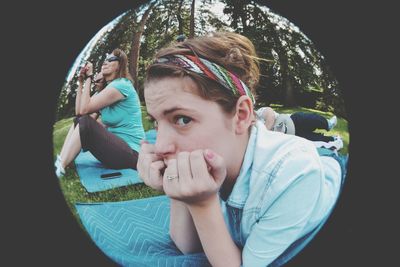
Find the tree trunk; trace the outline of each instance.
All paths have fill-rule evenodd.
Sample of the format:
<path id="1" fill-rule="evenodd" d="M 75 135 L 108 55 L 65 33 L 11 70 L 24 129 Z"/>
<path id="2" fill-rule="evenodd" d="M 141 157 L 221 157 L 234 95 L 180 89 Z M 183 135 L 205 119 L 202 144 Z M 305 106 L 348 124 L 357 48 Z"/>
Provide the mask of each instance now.
<path id="1" fill-rule="evenodd" d="M 178 23 L 178 28 L 179 30 L 178 35 L 182 35 L 183 33 L 183 20 L 181 16 L 181 7 L 182 9 L 183 0 L 181 0 L 178 7 L 177 17 Z"/>
<path id="2" fill-rule="evenodd" d="M 138 86 L 137 75 L 139 57 L 140 47 L 140 40 L 143 33 L 145 24 L 148 18 L 149 14 L 151 10 L 154 7 L 155 3 L 153 1 L 143 15 L 139 24 L 136 28 L 137 30 L 134 32 L 132 42 L 130 54 L 130 62 L 129 67 L 131 75 L 133 79 L 136 90 L 138 90 Z"/>
<path id="3" fill-rule="evenodd" d="M 296 102 L 294 94 L 294 90 L 292 82 L 289 76 L 290 75 L 284 75 L 287 76 L 284 82 L 283 82 L 285 90 L 285 105 L 288 107 L 292 107 L 296 106 Z"/>
<path id="4" fill-rule="evenodd" d="M 248 1 L 238 0 L 240 1 L 229 1 L 231 2 L 232 14 L 232 27 L 236 30 L 238 29 L 238 25 L 239 21 L 241 21 L 243 26 L 242 31 L 244 33 L 248 31 L 247 20 L 247 15 L 246 15 L 248 11 L 249 10 L 245 9 L 247 4 L 250 2 Z"/>
<path id="5" fill-rule="evenodd" d="M 168 14 L 165 27 L 164 36 L 164 37 L 167 36 L 169 29 L 170 22 L 170 18 L 171 14 L 169 10 L 168 13 Z"/>
<path id="6" fill-rule="evenodd" d="M 247 9 L 245 9 L 246 4 L 242 2 L 241 2 L 239 7 L 238 9 L 239 15 L 241 19 L 243 28 L 243 33 L 246 33 L 248 30 L 247 22 L 247 18 L 246 13 L 247 13 Z"/>
<path id="7" fill-rule="evenodd" d="M 195 0 L 192 0 L 191 8 L 190 25 L 190 29 L 189 38 L 193 38 L 195 34 L 194 33 L 195 15 Z"/>
<path id="8" fill-rule="evenodd" d="M 289 107 L 293 107 L 297 105 L 295 97 L 294 92 L 293 82 L 291 78 L 289 66 L 289 60 L 287 51 L 285 46 L 283 46 L 278 34 L 274 27 L 271 31 L 271 37 L 273 38 L 275 45 L 275 49 L 278 54 L 280 67 L 280 71 L 282 79 L 282 85 L 281 89 L 284 90 L 285 95 L 283 99 L 285 106 Z M 271 24 L 269 25 L 274 25 L 269 19 L 265 13 L 261 12 L 265 20 L 266 20 Z"/>
<path id="9" fill-rule="evenodd" d="M 291 78 L 288 59 L 285 49 L 282 47 L 278 52 L 280 68 L 280 71 L 282 79 L 282 90 L 283 90 L 285 94 L 283 98 L 284 102 L 285 107 L 294 107 L 296 104 L 293 85 Z"/>

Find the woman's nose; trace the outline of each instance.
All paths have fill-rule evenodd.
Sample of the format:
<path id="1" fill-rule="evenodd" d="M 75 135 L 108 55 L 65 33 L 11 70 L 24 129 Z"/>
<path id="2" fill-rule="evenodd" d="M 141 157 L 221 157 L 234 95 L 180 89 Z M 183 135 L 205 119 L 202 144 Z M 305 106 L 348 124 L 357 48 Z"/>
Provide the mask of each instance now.
<path id="1" fill-rule="evenodd" d="M 159 156 L 165 158 L 169 155 L 173 155 L 175 153 L 176 147 L 174 140 L 173 134 L 171 130 L 165 129 L 161 126 L 161 128 L 160 125 L 158 127 L 155 145 L 155 153 Z"/>

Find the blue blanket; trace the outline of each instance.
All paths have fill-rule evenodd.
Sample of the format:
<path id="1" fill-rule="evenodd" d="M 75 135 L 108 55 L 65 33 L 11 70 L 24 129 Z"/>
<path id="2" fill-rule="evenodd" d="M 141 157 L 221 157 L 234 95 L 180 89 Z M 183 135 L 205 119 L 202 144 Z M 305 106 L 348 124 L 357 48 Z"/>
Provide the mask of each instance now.
<path id="1" fill-rule="evenodd" d="M 157 133 L 155 129 L 151 129 L 145 132 L 145 137 L 147 141 L 151 144 L 155 144 L 156 138 Z"/>
<path id="2" fill-rule="evenodd" d="M 89 193 L 102 191 L 107 190 L 114 188 L 128 185 L 132 184 L 141 183 L 142 181 L 138 176 L 137 171 L 132 169 L 121 169 L 119 170 L 109 169 L 103 166 L 101 162 L 96 159 L 89 151 L 85 152 L 82 152 L 76 157 L 75 162 L 76 170 L 80 179 L 81 183 Z M 113 172 L 121 172 L 122 175 L 119 177 L 109 179 L 105 179 L 101 178 L 101 175 Z"/>
<path id="3" fill-rule="evenodd" d="M 118 202 L 98 203 L 77 203 L 76 206 L 77 211 L 84 226 L 94 242 L 106 255 L 122 266 L 172 266 L 176 267 L 187 266 L 193 267 L 210 265 L 204 253 L 184 255 L 178 250 L 170 238 L 168 232 L 170 208 L 170 200 L 165 196 L 159 196 L 150 198 Z"/>

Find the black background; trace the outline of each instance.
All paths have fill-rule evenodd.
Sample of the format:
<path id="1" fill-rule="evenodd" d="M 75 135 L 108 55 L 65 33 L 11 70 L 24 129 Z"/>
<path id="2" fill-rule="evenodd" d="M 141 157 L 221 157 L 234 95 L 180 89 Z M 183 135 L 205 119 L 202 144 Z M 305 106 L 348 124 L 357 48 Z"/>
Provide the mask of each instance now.
<path id="1" fill-rule="evenodd" d="M 138 5 L 139 1 L 112 0 L 102 1 L 88 1 L 32 1 L 28 3 L 12 2 L 2 8 L 1 24 L 2 30 L 2 95 L 1 100 L 2 128 L 2 174 L 1 195 L 2 211 L 1 215 L 3 252 L 1 259 L 14 265 L 65 266 L 107 266 L 113 264 L 92 242 L 88 236 L 81 230 L 67 207 L 53 171 L 52 144 L 52 128 L 55 116 L 56 100 L 65 77 L 74 60 L 92 36 L 106 24 L 126 10 Z M 333 214 L 319 234 L 288 266 L 350 266 L 362 264 L 384 266 L 388 265 L 394 245 L 389 245 L 389 240 L 395 236 L 391 215 L 399 210 L 388 205 L 398 203 L 393 182 L 400 178 L 396 169 L 395 156 L 389 156 L 388 152 L 395 151 L 398 132 L 394 130 L 396 109 L 394 93 L 399 89 L 393 82 L 396 77 L 395 69 L 388 65 L 394 61 L 395 44 L 393 40 L 398 31 L 394 31 L 395 9 L 382 4 L 354 3 L 350 4 L 345 1 L 274 1 L 265 1 L 268 7 L 287 18 L 301 29 L 315 44 L 328 61 L 338 79 L 343 91 L 350 124 L 350 154 L 349 171 L 344 190 Z"/>

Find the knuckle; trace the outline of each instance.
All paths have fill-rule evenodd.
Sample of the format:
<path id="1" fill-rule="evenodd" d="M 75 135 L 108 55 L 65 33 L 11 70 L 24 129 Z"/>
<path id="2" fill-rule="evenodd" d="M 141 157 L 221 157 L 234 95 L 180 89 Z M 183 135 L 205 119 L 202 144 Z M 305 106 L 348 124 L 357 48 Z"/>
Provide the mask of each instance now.
<path id="1" fill-rule="evenodd" d="M 151 162 L 150 165 L 150 169 L 155 170 L 159 170 L 161 168 L 162 164 L 158 161 L 153 161 L 155 162 Z"/>

